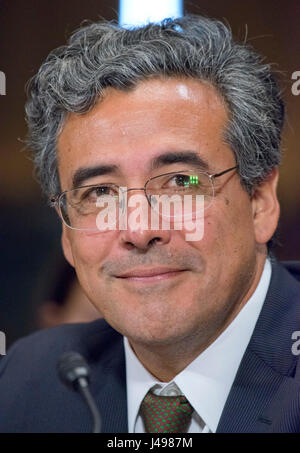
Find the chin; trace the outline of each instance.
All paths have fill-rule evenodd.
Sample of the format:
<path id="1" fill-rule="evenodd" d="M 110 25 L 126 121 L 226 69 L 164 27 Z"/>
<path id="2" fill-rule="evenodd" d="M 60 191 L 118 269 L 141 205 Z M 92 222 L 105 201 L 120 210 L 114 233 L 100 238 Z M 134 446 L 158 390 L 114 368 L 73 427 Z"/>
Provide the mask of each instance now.
<path id="1" fill-rule="evenodd" d="M 161 325 L 156 325 L 151 328 L 151 325 L 147 325 L 147 328 L 143 328 L 135 329 L 133 328 L 123 329 L 124 335 L 131 340 L 136 343 L 147 345 L 155 346 L 172 345 L 183 340 L 190 335 L 190 331 L 187 327 L 183 330 L 179 330 L 177 326 L 167 329 L 166 328 L 164 323 Z"/>

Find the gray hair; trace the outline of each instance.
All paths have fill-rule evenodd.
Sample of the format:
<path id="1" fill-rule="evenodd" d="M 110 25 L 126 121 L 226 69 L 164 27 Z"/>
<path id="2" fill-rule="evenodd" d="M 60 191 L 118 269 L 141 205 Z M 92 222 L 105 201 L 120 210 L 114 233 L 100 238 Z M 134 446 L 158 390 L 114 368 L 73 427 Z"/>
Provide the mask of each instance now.
<path id="1" fill-rule="evenodd" d="M 222 97 L 227 107 L 229 118 L 224 139 L 234 152 L 242 185 L 251 194 L 255 186 L 263 181 L 280 162 L 280 146 L 284 115 L 284 107 L 278 86 L 268 64 L 248 45 L 235 42 L 230 29 L 219 21 L 198 16 L 191 15 L 176 19 L 166 19 L 160 23 L 129 29 L 120 28 L 117 24 L 104 22 L 92 23 L 77 30 L 70 38 L 67 44 L 51 52 L 29 84 L 29 99 L 26 105 L 27 120 L 29 128 L 28 144 L 34 152 L 35 166 L 44 192 L 48 195 L 60 193 L 56 154 L 56 143 L 68 112 L 83 113 L 89 111 L 102 96 L 107 87 L 123 90 L 133 89 L 140 81 L 155 77 L 188 77 L 211 83 Z"/>

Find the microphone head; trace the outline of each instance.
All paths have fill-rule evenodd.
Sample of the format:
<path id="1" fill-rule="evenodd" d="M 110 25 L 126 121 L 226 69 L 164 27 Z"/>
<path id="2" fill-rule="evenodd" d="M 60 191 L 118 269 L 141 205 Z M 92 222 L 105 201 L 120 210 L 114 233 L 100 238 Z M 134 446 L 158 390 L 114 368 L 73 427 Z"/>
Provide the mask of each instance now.
<path id="1" fill-rule="evenodd" d="M 79 379 L 84 379 L 89 383 L 90 373 L 90 369 L 82 355 L 76 352 L 70 351 L 63 354 L 59 359 L 57 363 L 57 368 L 58 374 L 62 382 L 69 387 L 77 391 Z"/>

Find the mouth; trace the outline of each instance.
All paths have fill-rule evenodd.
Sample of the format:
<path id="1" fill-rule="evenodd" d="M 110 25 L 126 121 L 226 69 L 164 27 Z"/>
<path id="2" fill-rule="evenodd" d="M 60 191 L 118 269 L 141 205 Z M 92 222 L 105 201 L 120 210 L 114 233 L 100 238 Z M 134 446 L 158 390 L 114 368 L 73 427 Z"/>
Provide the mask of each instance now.
<path id="1" fill-rule="evenodd" d="M 115 276 L 118 278 L 128 282 L 145 283 L 153 283 L 166 280 L 173 279 L 181 275 L 187 271 L 187 269 L 162 268 L 157 267 L 156 268 L 140 269 L 134 269 L 123 274 Z"/>

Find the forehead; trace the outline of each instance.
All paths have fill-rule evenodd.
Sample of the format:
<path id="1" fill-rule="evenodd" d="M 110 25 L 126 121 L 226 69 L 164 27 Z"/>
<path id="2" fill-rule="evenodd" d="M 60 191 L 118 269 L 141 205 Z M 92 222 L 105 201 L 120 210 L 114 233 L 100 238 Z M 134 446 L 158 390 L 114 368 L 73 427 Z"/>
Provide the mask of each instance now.
<path id="1" fill-rule="evenodd" d="M 214 160 L 219 152 L 222 157 L 232 157 L 232 151 L 223 143 L 223 134 L 228 118 L 226 108 L 222 99 L 211 85 L 190 79 L 169 79 L 165 80 L 152 80 L 140 83 L 135 89 L 125 92 L 109 88 L 105 92 L 104 98 L 100 100 L 92 110 L 85 114 L 69 114 L 58 141 L 58 160 L 60 176 L 63 188 L 70 185 L 70 179 L 73 173 L 80 167 L 89 166 L 98 164 L 117 165 L 121 172 L 128 173 L 129 168 L 133 172 L 145 170 L 149 162 L 161 153 L 169 151 L 193 151 L 199 153 L 203 158 Z"/>

